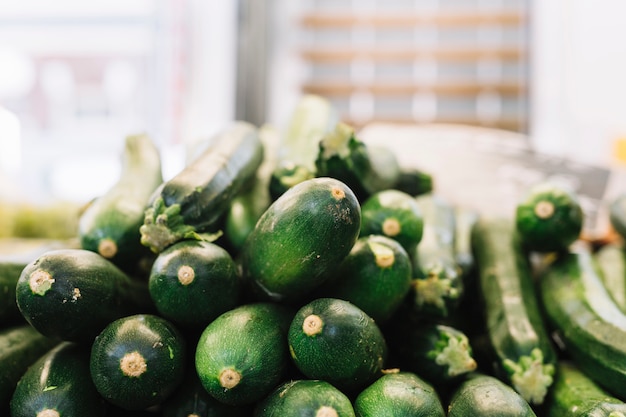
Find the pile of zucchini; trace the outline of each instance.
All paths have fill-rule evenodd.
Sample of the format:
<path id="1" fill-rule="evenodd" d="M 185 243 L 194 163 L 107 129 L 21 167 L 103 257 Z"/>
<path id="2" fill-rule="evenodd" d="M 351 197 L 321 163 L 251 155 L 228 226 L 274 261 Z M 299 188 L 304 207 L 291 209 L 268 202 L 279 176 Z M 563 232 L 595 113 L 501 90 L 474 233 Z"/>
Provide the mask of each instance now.
<path id="1" fill-rule="evenodd" d="M 599 247 L 584 244 L 580 236 L 584 218 L 577 195 L 556 183 L 543 183 L 532 188 L 510 216 L 494 217 L 453 205 L 437 193 L 432 177 L 417 168 L 401 168 L 391 151 L 367 146 L 351 126 L 337 120 L 331 105 L 322 97 L 304 96 L 284 135 L 270 127 L 238 122 L 224 128 L 191 163 L 170 179 L 161 177 L 160 155 L 148 135 L 128 136 L 119 182 L 80 212 L 77 244 L 43 250 L 30 258 L 0 261 L 0 415 L 15 417 L 126 416 L 380 417 L 443 416 L 626 416 L 626 251 L 621 240 Z M 615 231 L 626 230 L 626 209 L 616 202 L 611 209 Z"/>

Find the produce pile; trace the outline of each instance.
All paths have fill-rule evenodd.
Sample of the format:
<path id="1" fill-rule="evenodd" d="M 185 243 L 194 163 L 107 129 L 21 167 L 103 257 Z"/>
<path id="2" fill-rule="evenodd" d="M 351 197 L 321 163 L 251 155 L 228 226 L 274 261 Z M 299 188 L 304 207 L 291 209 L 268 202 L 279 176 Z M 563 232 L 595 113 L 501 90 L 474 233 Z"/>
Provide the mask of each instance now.
<path id="1" fill-rule="evenodd" d="M 127 137 L 120 180 L 79 214 L 77 245 L 46 250 L 28 262 L 0 262 L 0 414 L 15 417 L 127 416 L 381 417 L 386 416 L 595 416 L 626 417 L 626 252 L 621 239 L 626 236 L 626 195 L 611 204 L 611 221 L 619 239 L 603 245 L 591 245 L 580 238 L 584 215 L 576 194 L 558 183 L 535 184 L 508 217 L 492 217 L 449 203 L 437 193 L 436 179 L 415 167 L 401 167 L 390 150 L 365 144 L 352 127 L 338 120 L 329 102 L 318 96 L 303 96 L 284 134 L 270 127 L 236 122 L 214 137 L 199 155 L 171 179 L 163 180 L 159 152 L 146 134 Z"/>

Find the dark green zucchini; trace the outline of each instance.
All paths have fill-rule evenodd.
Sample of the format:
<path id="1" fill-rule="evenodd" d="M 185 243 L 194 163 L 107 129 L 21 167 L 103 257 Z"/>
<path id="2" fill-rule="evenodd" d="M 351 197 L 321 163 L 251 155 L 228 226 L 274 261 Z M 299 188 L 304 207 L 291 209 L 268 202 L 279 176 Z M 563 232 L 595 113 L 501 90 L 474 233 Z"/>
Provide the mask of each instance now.
<path id="1" fill-rule="evenodd" d="M 105 416 L 107 410 L 106 403 L 97 391 L 91 378 L 89 363 L 90 351 L 88 347 L 69 342 L 63 342 L 56 346 L 33 363 L 23 375 L 18 383 L 10 401 L 11 417 L 22 417 L 45 416 L 55 417 L 72 416 Z"/>
<path id="2" fill-rule="evenodd" d="M 182 240 L 163 250 L 154 262 L 149 279 L 149 291 L 156 308 L 160 315 L 176 324 L 184 327 L 202 329 L 219 315 L 237 306 L 239 299 L 241 284 L 235 263 L 230 255 L 226 250 L 214 243 L 194 240 Z"/>
<path id="3" fill-rule="evenodd" d="M 59 338 L 63 340 L 90 344 L 105 326 L 115 319 L 134 313 L 153 310 L 147 283 L 134 281 L 110 261 L 95 252 L 81 249 L 60 249 L 45 253 L 26 266 L 19 279 L 16 288 L 16 300 L 21 313 L 32 326 L 45 335 Z"/>
<path id="4" fill-rule="evenodd" d="M 248 123 L 239 121 L 212 138 L 211 146 L 206 149 L 181 171 L 172 178 L 162 183 L 153 195 L 146 211 L 143 225 L 140 227 L 141 243 L 157 253 L 174 243 L 185 238 L 214 239 L 212 229 L 224 215 L 236 195 L 254 176 L 263 159 L 263 147 L 256 127 Z"/>
<path id="5" fill-rule="evenodd" d="M 453 393 L 448 406 L 448 417 L 537 417 L 535 413 L 527 401 L 514 390 L 511 386 L 492 376 L 480 373 L 473 373 L 460 384 Z"/>
<path id="6" fill-rule="evenodd" d="M 424 194 L 431 193 L 434 191 L 434 183 L 433 176 L 429 173 L 424 171 L 424 170 L 412 167 L 401 167 L 399 175 L 397 180 L 393 187 L 393 188 L 406 193 L 414 197 Z"/>
<path id="7" fill-rule="evenodd" d="M 0 328 L 4 328 L 8 326 L 23 322 L 24 319 L 19 310 L 16 301 L 16 286 L 22 270 L 28 265 L 24 263 L 0 262 Z"/>
<path id="8" fill-rule="evenodd" d="M 535 185 L 528 190 L 526 194 L 517 204 L 515 214 L 515 221 L 517 230 L 526 250 L 541 252 L 550 252 L 566 250 L 573 242 L 579 238 L 582 228 L 584 216 L 578 196 L 572 191 L 562 186 L 546 182 Z"/>
<path id="9" fill-rule="evenodd" d="M 354 409 L 357 417 L 418 417 L 422 416 L 437 417 L 445 417 L 445 412 L 440 398 L 434 387 L 413 372 L 391 372 L 382 376 L 359 393 L 354 402 Z"/>
<path id="10" fill-rule="evenodd" d="M 626 193 L 621 193 L 612 199 L 608 204 L 609 220 L 611 225 L 614 230 L 622 239 L 626 239 Z"/>
<path id="11" fill-rule="evenodd" d="M 355 413 L 349 398 L 334 386 L 323 380 L 298 379 L 284 382 L 277 387 L 266 397 L 257 404 L 254 411 L 254 417 L 299 417 L 303 416 L 320 417 L 355 417 Z"/>
<path id="12" fill-rule="evenodd" d="M 135 267 L 134 263 L 142 256 L 146 256 L 150 252 L 141 243 L 139 229 L 144 220 L 144 211 L 152 194 L 163 181 L 159 151 L 148 135 L 135 135 L 126 137 L 122 161 L 122 168 L 118 181 L 102 195 L 96 198 L 80 215 L 78 233 L 82 248 L 93 251 L 110 260 L 124 270 Z"/>
<path id="13" fill-rule="evenodd" d="M 600 271 L 599 275 L 613 300 L 622 312 L 626 313 L 626 250 L 623 242 L 617 242 L 615 243 L 607 244 L 598 249 L 594 256 Z"/>
<path id="14" fill-rule="evenodd" d="M 513 220 L 508 218 L 484 217 L 477 221 L 472 230 L 472 240 L 478 271 L 480 293 L 484 308 L 486 330 L 493 356 L 492 360 L 495 374 L 512 385 L 515 390 L 528 402 L 534 404 L 541 404 L 553 380 L 556 354 L 542 317 L 529 262 L 521 248 Z"/>
<path id="15" fill-rule="evenodd" d="M 329 298 L 318 298 L 302 306 L 295 315 L 290 326 L 288 336 L 289 350 L 292 358 L 298 369 L 309 379 L 321 379 L 329 382 L 346 393 L 356 393 L 381 376 L 387 357 L 387 347 L 385 338 L 380 329 L 373 319 L 356 306 L 345 300 Z"/>
<path id="16" fill-rule="evenodd" d="M 247 286 L 256 297 L 273 301 L 290 302 L 304 296 L 322 284 L 350 251 L 358 237 L 360 225 L 360 206 L 353 192 L 343 183 L 333 178 L 316 178 L 302 182 L 291 188 L 272 204 L 261 217 L 242 248 L 240 255 L 242 274 Z"/>
<path id="17" fill-rule="evenodd" d="M 475 262 L 471 244 L 471 231 L 479 216 L 478 211 L 465 207 L 455 207 L 455 227 L 454 250 L 457 264 L 459 267 L 464 278 L 464 282 L 468 282 L 474 272 Z"/>
<path id="18" fill-rule="evenodd" d="M 244 304 L 221 315 L 208 325 L 201 335 L 196 348 L 195 357 L 196 369 L 202 384 L 208 393 L 222 403 L 239 406 L 251 404 L 263 398 L 281 381 L 285 374 L 289 360 L 287 345 L 287 332 L 293 313 L 290 309 L 280 305 L 271 303 Z"/>
<path id="19" fill-rule="evenodd" d="M 9 411 L 9 403 L 12 395 L 19 380 L 26 371 L 37 359 L 60 342 L 55 339 L 49 338 L 36 331 L 32 326 L 26 325 L 17 325 L 0 330 L 0 414 L 4 415 L 8 415 Z"/>
<path id="20" fill-rule="evenodd" d="M 174 325 L 159 316 L 148 314 L 138 314 L 117 319 L 105 327 L 95 340 L 92 346 L 90 356 L 90 373 L 96 388 L 100 395 L 112 404 L 127 410 L 142 410 L 160 404 L 174 392 L 183 379 L 186 363 L 186 341 Z"/>
<path id="21" fill-rule="evenodd" d="M 601 386 L 619 398 L 626 398 L 626 315 L 618 307 L 602 283 L 597 265 L 589 249 L 582 246 L 561 255 L 545 269 L 540 278 L 541 299 L 545 313 L 546 320 L 567 353 L 588 376 Z"/>

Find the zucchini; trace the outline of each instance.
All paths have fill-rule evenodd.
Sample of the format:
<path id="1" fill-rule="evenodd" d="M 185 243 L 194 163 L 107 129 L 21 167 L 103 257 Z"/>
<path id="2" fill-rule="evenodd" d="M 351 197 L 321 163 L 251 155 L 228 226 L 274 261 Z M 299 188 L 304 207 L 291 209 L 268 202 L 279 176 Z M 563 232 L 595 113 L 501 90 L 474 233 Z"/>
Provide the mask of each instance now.
<path id="1" fill-rule="evenodd" d="M 244 304 L 221 315 L 209 324 L 202 333 L 198 342 L 195 354 L 196 369 L 202 384 L 208 393 L 222 403 L 237 406 L 249 405 L 263 398 L 281 381 L 285 374 L 289 360 L 287 348 L 287 331 L 293 312 L 285 307 L 275 303 L 258 303 Z"/>
<path id="2" fill-rule="evenodd" d="M 288 335 L 289 352 L 298 369 L 309 379 L 323 379 L 346 393 L 358 392 L 381 375 L 387 356 L 386 340 L 376 322 L 363 311 L 348 301 L 330 298 L 318 298 L 304 305 L 298 310 L 290 324 Z"/>
<path id="3" fill-rule="evenodd" d="M 186 341 L 173 324 L 159 316 L 148 314 L 138 314 L 120 318 L 108 324 L 95 339 L 90 351 L 90 373 L 96 388 L 100 395 L 112 404 L 127 410 L 142 410 L 159 404 L 169 397 L 183 380 L 186 361 Z"/>
<path id="4" fill-rule="evenodd" d="M 512 385 L 528 403 L 541 404 L 553 380 L 556 354 L 542 317 L 529 262 L 521 248 L 513 220 L 508 218 L 484 217 L 477 221 L 472 230 L 472 247 L 474 248 L 478 271 L 480 293 L 484 307 L 486 331 L 493 354 L 493 362 L 495 374 Z"/>
<path id="5" fill-rule="evenodd" d="M 479 373 L 472 373 L 454 391 L 448 404 L 448 417 L 537 417 L 535 413 L 527 401 L 515 391 L 512 387 L 491 375 Z"/>
<path id="6" fill-rule="evenodd" d="M 358 238 L 361 217 L 360 206 L 353 192 L 341 181 L 331 178 L 315 178 L 298 184 L 287 191 L 266 210 L 246 240 L 239 256 L 244 280 L 250 292 L 259 299 L 283 302 L 294 302 L 320 286 L 347 255 Z"/>
<path id="7" fill-rule="evenodd" d="M 434 183 L 433 176 L 429 173 L 423 170 L 413 167 L 400 167 L 400 171 L 396 182 L 393 187 L 393 188 L 406 193 L 414 197 L 424 194 L 431 193 L 434 191 Z"/>
<path id="8" fill-rule="evenodd" d="M 471 244 L 471 231 L 479 216 L 478 212 L 472 209 L 464 207 L 455 207 L 455 227 L 454 250 L 456 261 L 464 278 L 464 282 L 469 283 L 474 272 L 475 262 Z"/>
<path id="9" fill-rule="evenodd" d="M 548 324 L 564 347 L 565 351 L 588 376 L 601 386 L 619 398 L 626 398 L 626 315 L 618 307 L 602 283 L 597 265 L 588 247 L 579 247 L 561 255 L 544 270 L 540 278 L 541 299 Z"/>
<path id="10" fill-rule="evenodd" d="M 16 288 L 16 300 L 21 313 L 31 325 L 44 335 L 81 343 L 91 343 L 104 327 L 115 319 L 144 310 L 149 311 L 153 309 L 153 304 L 150 298 L 147 283 L 134 281 L 113 263 L 95 252 L 82 249 L 59 249 L 45 253 L 26 266 L 20 275 Z"/>
<path id="11" fill-rule="evenodd" d="M 611 225 L 614 230 L 622 239 L 626 239 L 626 193 L 621 193 L 615 197 L 609 202 L 608 207 L 609 217 L 609 221 Z"/>
<path id="12" fill-rule="evenodd" d="M 240 281 L 235 263 L 229 253 L 217 244 L 204 241 L 184 240 L 171 245 L 159 254 L 152 267 L 148 284 L 151 297 L 159 314 L 165 318 L 182 327 L 202 329 L 219 315 L 237 306 L 240 292 Z"/>
<path id="13" fill-rule="evenodd" d="M 88 348 L 71 342 L 63 342 L 42 356 L 28 368 L 19 381 L 11 399 L 10 405 L 12 417 L 22 417 L 45 416 L 55 417 L 68 416 L 105 416 L 107 409 L 105 401 L 98 393 L 91 378 L 89 363 L 90 353 Z"/>
<path id="14" fill-rule="evenodd" d="M 575 417 L 626 417 L 626 403 L 610 395 L 580 370 L 576 364 L 567 360 L 559 360 L 554 385 L 550 391 L 541 413 L 547 417 L 562 417 L 566 416 Z"/>
<path id="15" fill-rule="evenodd" d="M 126 137 L 123 154 L 121 174 L 117 182 L 103 194 L 90 203 L 80 216 L 78 226 L 78 233 L 82 248 L 96 252 L 108 259 L 124 270 L 135 266 L 134 261 L 150 252 L 141 243 L 139 229 L 144 219 L 144 211 L 153 192 L 163 181 L 159 151 L 148 135 L 134 135 Z"/>
<path id="16" fill-rule="evenodd" d="M 623 241 L 604 245 L 595 252 L 594 256 L 600 271 L 599 275 L 612 298 L 621 311 L 626 314 L 626 252 Z"/>
<path id="17" fill-rule="evenodd" d="M 579 238 L 582 228 L 584 216 L 578 196 L 572 191 L 562 186 L 548 182 L 542 182 L 531 187 L 523 198 L 517 203 L 515 214 L 516 229 L 526 250 L 541 252 L 550 252 L 566 250 L 573 242 Z"/>
<path id="18" fill-rule="evenodd" d="M 26 371 L 30 365 L 34 363 L 37 359 L 60 342 L 55 339 L 44 336 L 29 325 L 16 325 L 0 330 L 0 362 L 2 371 L 0 373 L 0 414 L 4 415 L 8 415 L 9 409 L 9 403 L 12 395 L 19 380 Z"/>
<path id="19" fill-rule="evenodd" d="M 361 236 L 375 234 L 387 236 L 399 242 L 408 254 L 413 254 L 422 238 L 424 225 L 422 212 L 415 199 L 408 194 L 394 189 L 387 189 L 373 194 L 361 205 Z"/>
<path id="20" fill-rule="evenodd" d="M 211 146 L 206 149 L 176 175 L 159 186 L 151 198 L 145 213 L 144 221 L 140 228 L 141 242 L 155 253 L 159 253 L 168 246 L 184 238 L 213 239 L 212 230 L 228 209 L 233 199 L 254 176 L 263 159 L 263 147 L 256 127 L 248 123 L 238 121 L 215 136 L 211 142 Z"/>
<path id="21" fill-rule="evenodd" d="M 16 301 L 16 286 L 21 273 L 27 264 L 23 263 L 5 262 L 0 262 L 0 327 L 2 328 L 25 321 L 19 310 Z"/>
<path id="22" fill-rule="evenodd" d="M 298 379 L 284 382 L 277 387 L 267 396 L 256 405 L 254 412 L 254 417 L 299 417 L 303 416 L 320 417 L 355 417 L 355 413 L 349 398 L 334 386 L 323 380 Z"/>
<path id="23" fill-rule="evenodd" d="M 418 417 L 422 416 L 439 417 L 445 417 L 445 412 L 440 398 L 434 387 L 414 373 L 405 371 L 388 373 L 382 376 L 359 393 L 354 402 L 355 413 L 357 417 Z"/>

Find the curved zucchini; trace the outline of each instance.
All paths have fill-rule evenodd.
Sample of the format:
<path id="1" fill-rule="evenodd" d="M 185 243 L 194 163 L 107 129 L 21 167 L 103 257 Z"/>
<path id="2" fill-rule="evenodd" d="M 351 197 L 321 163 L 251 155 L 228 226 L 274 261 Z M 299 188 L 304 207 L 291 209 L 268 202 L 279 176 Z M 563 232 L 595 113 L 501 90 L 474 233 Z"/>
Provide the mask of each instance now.
<path id="1" fill-rule="evenodd" d="M 186 362 L 186 342 L 180 332 L 168 321 L 158 316 L 147 314 L 138 314 L 117 319 L 105 327 L 95 340 L 92 346 L 90 356 L 90 373 L 96 388 L 100 395 L 112 404 L 127 410 L 140 410 L 160 404 L 176 389 L 183 379 Z"/>
<path id="2" fill-rule="evenodd" d="M 105 401 L 98 393 L 92 381 L 89 366 L 89 348 L 69 342 L 63 342 L 45 354 L 30 366 L 20 379 L 14 392 L 10 403 L 11 417 L 56 416 L 105 416 L 107 409 Z"/>
<path id="3" fill-rule="evenodd" d="M 584 216 L 578 197 L 575 193 L 559 185 L 545 182 L 537 184 L 529 189 L 526 195 L 517 205 L 515 213 L 515 223 L 522 242 L 527 250 L 542 252 L 550 252 L 566 250 L 570 244 L 577 240 L 581 233 Z"/>
<path id="4" fill-rule="evenodd" d="M 477 221 L 472 230 L 472 247 L 474 248 L 478 271 L 480 292 L 484 306 L 486 330 L 494 357 L 494 372 L 514 387 L 525 400 L 533 404 L 541 404 L 553 380 L 556 355 L 542 317 L 529 263 L 520 246 L 513 221 L 507 218 L 489 218 L 483 217 Z"/>
<path id="5" fill-rule="evenodd" d="M 24 319 L 20 312 L 16 302 L 16 286 L 22 271 L 28 264 L 8 262 L 0 262 L 0 327 L 6 327 L 10 325 L 16 324 Z"/>
<path id="6" fill-rule="evenodd" d="M 401 167 L 399 175 L 397 180 L 393 187 L 393 188 L 406 193 L 414 197 L 424 194 L 431 193 L 434 191 L 434 181 L 431 174 L 420 169 L 412 167 Z"/>
<path id="7" fill-rule="evenodd" d="M 609 203 L 609 220 L 611 225 L 615 231 L 619 235 L 624 239 L 626 239 L 626 193 L 622 193 L 617 196 L 611 201 Z"/>
<path id="8" fill-rule="evenodd" d="M 126 137 L 122 163 L 122 170 L 118 181 L 102 195 L 94 200 L 80 215 L 78 233 L 82 248 L 96 252 L 126 270 L 141 256 L 145 254 L 146 249 L 141 243 L 139 229 L 144 220 L 144 211 L 152 194 L 163 181 L 159 151 L 147 135 L 135 135 Z"/>
<path id="9" fill-rule="evenodd" d="M 442 417 L 446 415 L 440 398 L 434 387 L 413 372 L 398 372 L 388 373 L 382 376 L 359 393 L 354 402 L 354 408 L 357 417 L 417 417 L 421 416 Z"/>
<path id="10" fill-rule="evenodd" d="M 82 343 L 90 343 L 107 324 L 118 318 L 144 310 L 152 310 L 153 306 L 146 283 L 134 281 L 110 261 L 95 252 L 82 249 L 60 249 L 45 253 L 26 266 L 20 275 L 16 288 L 16 300 L 21 313 L 32 326 L 45 335 Z"/>
<path id="11" fill-rule="evenodd" d="M 626 251 L 623 243 L 613 243 L 602 246 L 594 255 L 598 266 L 601 273 L 599 275 L 612 298 L 621 311 L 626 314 Z"/>
<path id="12" fill-rule="evenodd" d="M 240 255 L 243 279 L 257 297 L 270 300 L 290 302 L 306 295 L 312 290 L 320 286 L 347 255 L 358 238 L 360 223 L 360 206 L 353 192 L 343 183 L 333 178 L 316 178 L 302 182 L 291 188 L 272 204 L 261 217 L 242 248 Z"/>
<path id="13" fill-rule="evenodd" d="M 212 228 L 227 210 L 236 194 L 253 178 L 263 159 L 263 147 L 256 127 L 240 120 L 213 138 L 211 145 L 179 173 L 159 186 L 153 195 L 148 207 L 145 211 L 144 223 L 140 226 L 141 243 L 157 254 L 168 246 L 184 238 L 211 239 L 206 233 L 213 232 Z"/>

